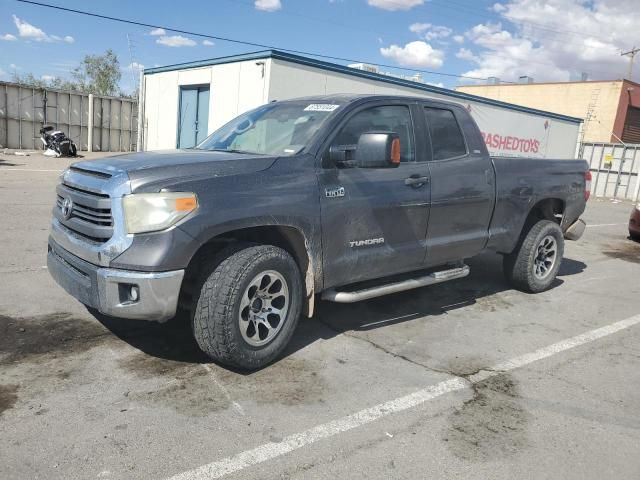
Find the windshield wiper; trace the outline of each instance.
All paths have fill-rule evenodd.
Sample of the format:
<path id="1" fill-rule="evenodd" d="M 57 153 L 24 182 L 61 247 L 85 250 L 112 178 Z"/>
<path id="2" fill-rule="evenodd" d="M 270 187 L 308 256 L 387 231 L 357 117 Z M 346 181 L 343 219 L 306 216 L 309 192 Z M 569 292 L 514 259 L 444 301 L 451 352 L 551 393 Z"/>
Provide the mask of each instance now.
<path id="1" fill-rule="evenodd" d="M 207 150 L 214 151 L 222 152 L 235 153 L 241 154 L 256 155 L 265 155 L 256 152 L 252 152 L 238 149 L 227 149 L 215 148 L 213 149 L 209 149 Z"/>

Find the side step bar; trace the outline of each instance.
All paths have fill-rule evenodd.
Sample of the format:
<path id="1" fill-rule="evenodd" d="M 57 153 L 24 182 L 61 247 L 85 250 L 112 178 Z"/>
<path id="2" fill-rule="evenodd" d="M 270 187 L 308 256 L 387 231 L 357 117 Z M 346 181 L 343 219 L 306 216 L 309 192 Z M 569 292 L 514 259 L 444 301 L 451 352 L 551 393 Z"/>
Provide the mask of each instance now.
<path id="1" fill-rule="evenodd" d="M 322 293 L 322 299 L 340 303 L 352 303 L 390 294 L 417 288 L 444 282 L 455 279 L 465 277 L 469 275 L 470 269 L 467 265 L 463 266 L 441 271 L 434 272 L 428 275 L 404 280 L 396 282 L 354 291 L 337 291 L 334 289 L 330 289 Z"/>

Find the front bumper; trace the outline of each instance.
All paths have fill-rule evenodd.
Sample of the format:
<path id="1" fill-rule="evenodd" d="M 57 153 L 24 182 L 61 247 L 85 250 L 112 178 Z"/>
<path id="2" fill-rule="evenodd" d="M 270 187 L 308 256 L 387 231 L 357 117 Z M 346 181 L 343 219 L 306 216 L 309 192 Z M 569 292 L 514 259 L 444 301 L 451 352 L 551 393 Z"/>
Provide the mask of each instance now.
<path id="1" fill-rule="evenodd" d="M 49 272 L 59 285 L 82 303 L 96 309 L 106 315 L 123 318 L 164 321 L 175 316 L 184 270 L 177 270 L 165 272 L 141 272 L 99 267 L 79 258 L 63 249 L 50 236 L 48 250 L 47 263 Z"/>

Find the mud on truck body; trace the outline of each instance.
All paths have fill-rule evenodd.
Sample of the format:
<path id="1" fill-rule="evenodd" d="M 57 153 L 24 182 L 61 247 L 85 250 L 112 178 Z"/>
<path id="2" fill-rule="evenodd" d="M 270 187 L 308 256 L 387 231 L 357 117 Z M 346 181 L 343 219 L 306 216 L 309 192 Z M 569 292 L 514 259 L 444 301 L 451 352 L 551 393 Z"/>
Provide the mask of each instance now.
<path id="1" fill-rule="evenodd" d="M 583 213 L 590 188 L 586 161 L 490 157 L 477 126 L 464 108 L 447 102 L 406 97 L 334 95 L 270 103 L 242 115 L 220 128 L 194 149 L 135 153 L 75 163 L 62 175 L 53 212 L 48 257 L 49 270 L 57 282 L 82 303 L 107 315 L 140 320 L 165 321 L 175 316 L 178 308 L 188 311 L 194 336 L 201 349 L 218 362 L 241 368 L 256 369 L 274 360 L 289 342 L 301 314 L 312 316 L 317 297 L 336 302 L 353 302 L 463 277 L 470 271 L 464 260 L 488 250 L 503 254 L 505 276 L 516 288 L 533 293 L 550 288 L 561 264 L 565 238 L 578 239 L 584 230 Z"/>

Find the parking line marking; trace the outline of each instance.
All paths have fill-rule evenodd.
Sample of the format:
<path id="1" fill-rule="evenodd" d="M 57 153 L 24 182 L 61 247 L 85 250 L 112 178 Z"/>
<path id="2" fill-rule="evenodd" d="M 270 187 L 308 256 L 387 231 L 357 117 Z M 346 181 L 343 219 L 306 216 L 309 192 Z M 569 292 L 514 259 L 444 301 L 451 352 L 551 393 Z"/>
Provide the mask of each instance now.
<path id="1" fill-rule="evenodd" d="M 276 458 L 316 442 L 373 422 L 387 416 L 413 408 L 451 392 L 462 390 L 469 387 L 470 383 L 475 383 L 511 370 L 519 368 L 568 350 L 587 344 L 638 324 L 640 324 L 640 314 L 626 319 L 589 331 L 495 365 L 472 376 L 468 380 L 458 377 L 443 381 L 407 395 L 364 409 L 352 414 L 286 437 L 281 442 L 271 442 L 173 476 L 168 480 L 188 480 L 215 479 Z"/>
<path id="2" fill-rule="evenodd" d="M 612 226 L 618 226 L 627 225 L 627 223 L 611 223 L 609 224 L 587 224 L 586 227 L 589 228 L 603 227 Z"/>
<path id="3" fill-rule="evenodd" d="M 10 169 L 0 168 L 0 172 L 14 171 L 31 172 L 52 172 L 61 173 L 65 170 L 59 170 L 39 169 Z"/>
<path id="4" fill-rule="evenodd" d="M 225 395 L 226 399 L 230 402 L 233 407 L 240 415 L 245 416 L 244 410 L 238 402 L 234 401 L 226 388 L 217 378 L 214 372 L 209 365 L 205 364 L 200 364 L 208 373 L 220 391 Z"/>

